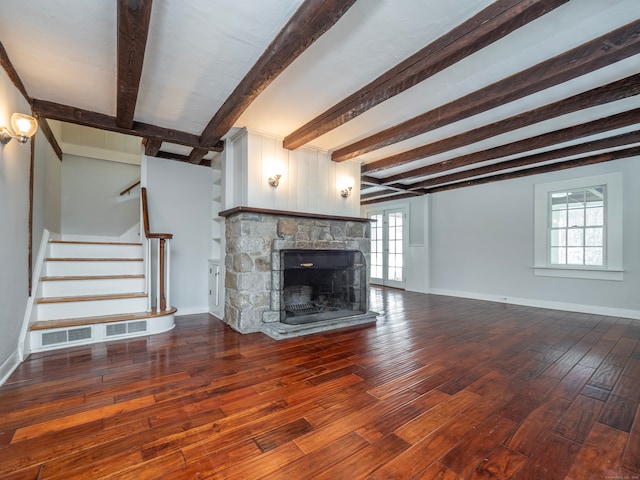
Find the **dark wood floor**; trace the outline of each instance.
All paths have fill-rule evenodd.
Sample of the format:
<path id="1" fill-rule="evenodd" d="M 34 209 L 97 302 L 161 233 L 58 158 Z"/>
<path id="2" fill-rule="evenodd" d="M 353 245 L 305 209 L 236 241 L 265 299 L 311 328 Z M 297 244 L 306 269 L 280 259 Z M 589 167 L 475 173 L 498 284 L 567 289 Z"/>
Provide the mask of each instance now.
<path id="1" fill-rule="evenodd" d="M 208 315 L 181 317 L 174 331 L 152 337 L 32 355 L 0 390 L 0 479 L 144 478 L 183 479 L 225 478 L 340 479 L 451 479 L 510 478 L 543 480 L 640 479 L 640 321 L 512 306 L 501 304 L 377 289 L 372 290 L 372 308 L 383 313 L 376 326 L 361 327 L 277 342 L 261 334 L 240 335 Z"/>

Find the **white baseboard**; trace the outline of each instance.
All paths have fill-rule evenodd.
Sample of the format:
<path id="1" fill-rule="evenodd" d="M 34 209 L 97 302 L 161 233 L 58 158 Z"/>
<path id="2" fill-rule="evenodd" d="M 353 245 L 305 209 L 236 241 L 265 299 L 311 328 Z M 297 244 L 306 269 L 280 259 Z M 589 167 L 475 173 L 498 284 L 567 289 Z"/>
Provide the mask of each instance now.
<path id="1" fill-rule="evenodd" d="M 19 365 L 21 361 L 19 351 L 16 349 L 0 366 L 0 386 L 2 386 Z"/>
<path id="2" fill-rule="evenodd" d="M 640 320 L 640 311 L 636 310 L 624 309 L 592 305 L 587 305 L 563 302 L 559 302 L 535 299 L 503 296 L 472 292 L 442 289 L 431 289 L 430 294 L 450 296 L 503 303 L 524 306 L 574 312 L 634 319 Z"/>

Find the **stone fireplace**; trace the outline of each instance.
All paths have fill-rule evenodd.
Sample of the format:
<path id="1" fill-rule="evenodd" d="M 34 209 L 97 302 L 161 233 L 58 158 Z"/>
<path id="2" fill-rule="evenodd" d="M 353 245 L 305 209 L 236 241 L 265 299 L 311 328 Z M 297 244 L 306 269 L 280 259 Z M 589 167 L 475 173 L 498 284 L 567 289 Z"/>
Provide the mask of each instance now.
<path id="1" fill-rule="evenodd" d="M 368 219 L 276 211 L 244 207 L 239 207 L 219 213 L 226 218 L 225 227 L 226 248 L 225 309 L 224 321 L 236 330 L 245 333 L 261 331 L 275 338 L 283 338 L 375 321 L 376 313 L 368 311 L 370 267 L 370 228 Z"/>

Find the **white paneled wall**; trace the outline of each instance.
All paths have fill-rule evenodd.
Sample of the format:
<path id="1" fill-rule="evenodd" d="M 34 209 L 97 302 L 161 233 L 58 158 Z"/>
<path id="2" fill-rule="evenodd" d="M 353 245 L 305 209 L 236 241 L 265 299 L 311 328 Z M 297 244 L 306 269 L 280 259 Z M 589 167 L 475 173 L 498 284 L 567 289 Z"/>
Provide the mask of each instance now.
<path id="1" fill-rule="evenodd" d="M 350 161 L 338 163 L 331 161 L 330 153 L 311 148 L 300 148 L 294 151 L 285 150 L 282 146 L 282 139 L 242 129 L 237 134 L 227 141 L 223 163 L 225 183 L 225 209 L 241 206 L 279 210 L 343 216 L 360 217 L 360 162 Z M 340 196 L 340 189 L 347 185 L 353 186 L 351 197 L 345 199 Z M 279 187 L 269 186 L 268 178 L 276 173 L 281 175 Z"/>

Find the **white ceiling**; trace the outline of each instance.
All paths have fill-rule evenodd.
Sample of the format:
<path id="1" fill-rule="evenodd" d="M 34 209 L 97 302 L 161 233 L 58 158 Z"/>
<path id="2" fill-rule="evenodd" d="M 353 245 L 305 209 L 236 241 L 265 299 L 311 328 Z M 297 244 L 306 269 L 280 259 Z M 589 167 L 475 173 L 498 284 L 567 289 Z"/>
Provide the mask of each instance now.
<path id="1" fill-rule="evenodd" d="M 154 125 L 199 134 L 303 0 L 154 0 L 146 52 L 134 120 Z M 239 118 L 235 125 L 284 137 L 336 103 L 489 5 L 491 0 L 358 0 L 345 15 L 274 80 Z M 0 40 L 31 97 L 115 116 L 116 111 L 116 0 L 3 0 L 0 21 Z M 331 151 L 423 113 L 561 53 L 640 18 L 640 0 L 572 0 L 496 42 L 311 142 L 319 148 Z M 640 72 L 639 54 L 605 68 L 488 111 L 358 157 L 366 163 L 523 112 Z M 633 97 L 543 122 L 407 165 L 372 174 L 387 175 L 565 127 L 640 106 L 640 98 Z"/>

